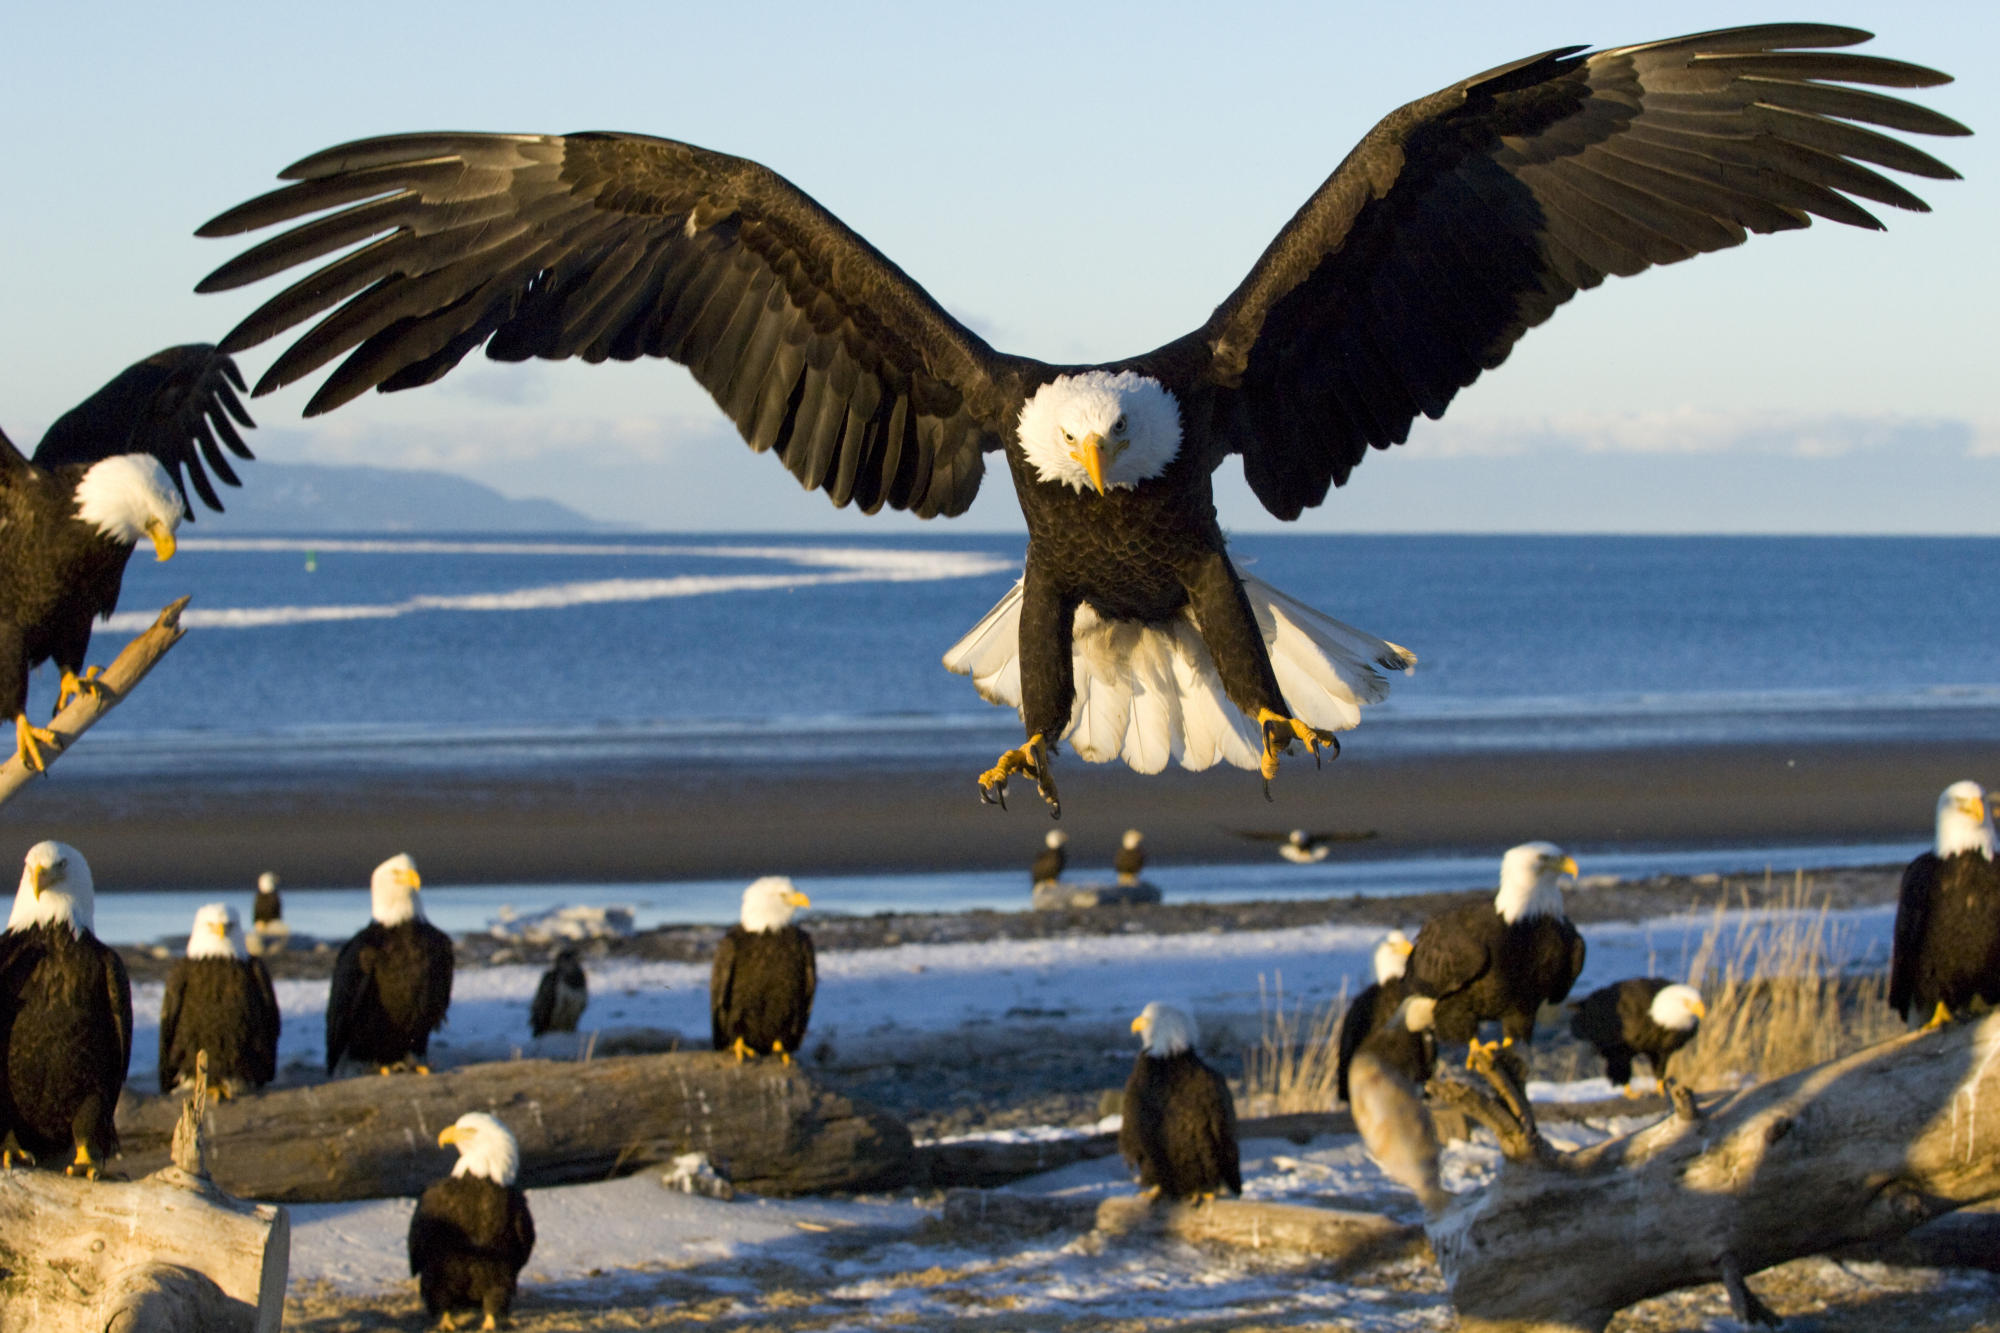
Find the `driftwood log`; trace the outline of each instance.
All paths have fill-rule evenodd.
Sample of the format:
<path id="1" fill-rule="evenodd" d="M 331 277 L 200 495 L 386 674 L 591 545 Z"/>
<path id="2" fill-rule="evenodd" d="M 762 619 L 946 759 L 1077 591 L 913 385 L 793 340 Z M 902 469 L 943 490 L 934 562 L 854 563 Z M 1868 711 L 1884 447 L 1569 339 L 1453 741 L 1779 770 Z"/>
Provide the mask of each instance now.
<path id="1" fill-rule="evenodd" d="M 102 691 L 86 691 L 74 699 L 49 725 L 61 747 L 43 750 L 44 761 L 52 765 L 81 735 L 121 702 L 186 632 L 180 624 L 180 615 L 190 599 L 184 596 L 163 609 L 153 625 L 130 642 L 98 678 L 105 687 Z M 37 775 L 15 753 L 0 765 L 0 803 L 4 803 Z"/>
<path id="2" fill-rule="evenodd" d="M 508 1125 L 520 1144 L 522 1186 L 538 1187 L 628 1174 L 699 1150 L 738 1188 L 778 1196 L 886 1186 L 906 1182 L 912 1170 L 912 1144 L 904 1124 L 883 1112 L 850 1102 L 817 1086 L 799 1067 L 764 1058 L 741 1065 L 723 1053 L 695 1052 L 569 1062 L 526 1060 L 467 1066 L 434 1075 L 365 1076 L 237 1098 L 211 1107 L 206 1120 L 207 1166 L 220 1186 L 246 1198 L 300 1203 L 414 1195 L 452 1168 L 454 1153 L 436 1144 L 438 1132 L 468 1110 L 490 1111 Z M 165 1158 L 177 1106 L 168 1099 L 128 1098 L 119 1105 L 118 1129 L 131 1170 Z"/>
<path id="3" fill-rule="evenodd" d="M 1096 1211 L 1096 1229 L 1109 1235 L 1155 1234 L 1193 1242 L 1221 1243 L 1240 1248 L 1307 1255 L 1326 1263 L 1336 1275 L 1381 1264 L 1426 1251 L 1423 1228 L 1375 1213 L 1304 1205 L 1220 1198 L 1198 1205 L 1156 1202 L 1135 1195 L 1104 1199 Z"/>
<path id="4" fill-rule="evenodd" d="M 1743 1296 L 1742 1276 L 1792 1259 L 1901 1235 L 1929 1219 L 2000 1195 L 2000 1014 L 1981 1021 L 1909 1036 L 1729 1097 L 1692 1122 L 1677 1117 L 1588 1150 L 1505 1164 L 1491 1186 L 1463 1197 L 1429 1225 L 1430 1238 L 1464 1329 L 1481 1333 L 1598 1333 L 1618 1310 L 1653 1295 L 1722 1279 Z"/>

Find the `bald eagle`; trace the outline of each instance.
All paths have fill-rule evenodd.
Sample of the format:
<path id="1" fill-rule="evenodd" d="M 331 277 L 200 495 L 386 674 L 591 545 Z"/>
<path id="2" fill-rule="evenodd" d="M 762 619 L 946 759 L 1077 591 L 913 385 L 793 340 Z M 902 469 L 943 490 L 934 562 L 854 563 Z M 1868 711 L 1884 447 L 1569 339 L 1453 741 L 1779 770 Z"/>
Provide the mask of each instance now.
<path id="1" fill-rule="evenodd" d="M 326 1069 L 330 1076 L 344 1057 L 375 1065 L 381 1075 L 407 1063 L 426 1074 L 429 1035 L 444 1023 L 453 985 L 454 955 L 451 939 L 424 919 L 417 897 L 422 882 L 411 857 L 402 853 L 378 865 L 371 876 L 371 922 L 343 945 L 335 961 L 326 1016 Z"/>
<path id="2" fill-rule="evenodd" d="M 786 1064 L 802 1046 L 816 989 L 816 959 L 811 935 L 791 922 L 795 910 L 810 906 L 809 898 L 784 877 L 764 877 L 752 883 L 743 892 L 739 922 L 721 939 L 712 967 L 710 999 L 713 1049 L 733 1051 L 739 1061 L 767 1052 L 778 1055 Z"/>
<path id="3" fill-rule="evenodd" d="M 118 954 L 93 936 L 94 888 L 89 868 L 80 852 L 59 842 L 43 841 L 29 850 L 5 934 L 0 936 L 0 1167 L 10 1168 L 16 1159 L 34 1160 L 74 1151 L 66 1172 L 95 1178 L 119 1144 L 113 1117 L 129 1066 L 133 1021 L 129 976 Z"/>
<path id="4" fill-rule="evenodd" d="M 1037 854 L 1031 866 L 1031 885 L 1036 886 L 1058 882 L 1065 869 L 1067 862 L 1067 835 L 1059 830 L 1051 830 L 1045 835 L 1043 851 Z"/>
<path id="5" fill-rule="evenodd" d="M 266 927 L 282 924 L 282 898 L 278 891 L 279 877 L 276 873 L 267 871 L 259 875 L 253 907 L 253 926 Z"/>
<path id="6" fill-rule="evenodd" d="M 1226 1081 L 1193 1051 L 1194 1021 L 1184 1010 L 1155 1000 L 1130 1025 L 1143 1043 L 1124 1088 L 1118 1141 L 1122 1157 L 1139 1171 L 1140 1185 L 1153 1196 L 1176 1200 L 1208 1201 L 1220 1193 L 1241 1194 L 1241 1178 L 1234 1103 Z"/>
<path id="7" fill-rule="evenodd" d="M 1975 998 L 1989 1005 L 2000 1004 L 2000 861 L 1996 861 L 1995 827 L 1986 792 L 1974 781 L 1952 783 L 1940 796 L 1936 808 L 1934 850 L 1916 857 L 1906 869 L 1901 883 L 1893 940 L 1889 1003 L 1907 1020 L 1924 1017 L 1927 1030 L 1963 1014 Z"/>
<path id="8" fill-rule="evenodd" d="M 1569 1028 L 1574 1036 L 1592 1045 L 1604 1060 L 1608 1081 L 1620 1086 L 1627 1096 L 1638 1096 L 1631 1086 L 1634 1057 L 1644 1056 L 1663 1091 L 1672 1055 L 1693 1039 L 1707 1010 L 1700 994 L 1694 987 L 1657 978 L 1630 978 L 1592 992 L 1576 1005 Z"/>
<path id="9" fill-rule="evenodd" d="M 227 1098 L 243 1088 L 257 1089 L 274 1079 L 281 1019 L 271 979 L 262 961 L 248 955 L 235 909 L 219 902 L 198 908 L 184 958 L 176 962 L 167 978 L 160 1017 L 158 1052 L 159 1091 L 169 1095 L 180 1083 L 193 1081 L 199 1052 L 207 1051 L 210 1082 Z"/>
<path id="10" fill-rule="evenodd" d="M 552 963 L 539 980 L 530 1008 L 531 1035 L 538 1038 L 548 1031 L 574 1032 L 588 1002 L 588 984 L 575 946 L 566 945 L 559 949 Z"/>
<path id="11" fill-rule="evenodd" d="M 520 1271 L 532 1254 L 536 1233 L 525 1193 L 517 1184 L 520 1154 L 515 1138 L 502 1122 L 487 1113 L 469 1112 L 438 1133 L 439 1146 L 456 1145 L 460 1156 L 450 1176 L 426 1188 L 411 1218 L 407 1242 L 410 1268 L 428 1316 L 443 1328 L 455 1310 L 470 1306 L 484 1312 L 483 1328 L 494 1329 L 509 1315 Z"/>
<path id="12" fill-rule="evenodd" d="M 1122 837 L 1120 849 L 1114 858 L 1114 868 L 1119 885 L 1130 888 L 1139 884 L 1146 862 L 1143 834 L 1140 829 L 1127 829 Z"/>
<path id="13" fill-rule="evenodd" d="M 1408 993 L 1404 978 L 1413 945 L 1401 930 L 1390 932 L 1377 946 L 1372 959 L 1375 981 L 1357 994 L 1342 1019 L 1337 1049 L 1336 1090 L 1340 1101 L 1349 1102 L 1349 1072 L 1353 1058 L 1367 1039 L 1383 1034 L 1376 1053 L 1419 1087 L 1428 1080 L 1435 1058 L 1435 1043 L 1428 1030 L 1396 1025 L 1397 1014 Z"/>
<path id="14" fill-rule="evenodd" d="M 149 538 L 162 562 L 175 554 L 175 532 L 188 512 L 183 472 L 210 508 L 223 508 L 203 469 L 203 462 L 230 486 L 239 484 L 223 453 L 223 445 L 243 459 L 253 457 L 236 428 L 253 424 L 236 395 L 244 384 L 232 360 L 207 344 L 166 349 L 132 366 L 50 426 L 29 460 L 0 432 L 0 710 L 13 719 L 18 756 L 33 771 L 47 768 L 42 747 L 60 744 L 53 732 L 30 723 L 25 712 L 29 673 L 52 657 L 62 673 L 56 713 L 80 692 L 103 690 L 96 668 L 85 665 L 93 621 L 115 611 L 126 565 L 139 539 Z"/>
<path id="15" fill-rule="evenodd" d="M 1405 978 L 1408 991 L 1437 999 L 1435 1019 L 1438 1041 L 1472 1045 L 1471 1059 L 1493 1056 L 1497 1048 L 1477 1043 L 1479 1024 L 1499 1020 L 1503 1047 L 1526 1046 L 1531 1040 L 1539 1007 L 1564 1001 L 1585 964 L 1585 943 L 1566 916 L 1559 877 L 1577 875 L 1576 862 L 1551 843 L 1535 842 L 1513 847 L 1502 858 L 1499 887 L 1491 903 L 1472 903 L 1443 912 L 1424 923 L 1414 943 Z M 1526 1072 L 1524 1062 L 1515 1069 L 1517 1079 Z"/>
<path id="16" fill-rule="evenodd" d="M 1377 837 L 1375 830 L 1347 831 L 1310 831 L 1303 829 L 1284 831 L 1246 830 L 1233 830 L 1240 837 L 1252 840 L 1278 844 L 1277 851 L 1282 858 L 1294 864 L 1315 864 L 1326 859 L 1335 843 L 1365 841 Z"/>
<path id="17" fill-rule="evenodd" d="M 1850 195 L 1919 211 L 1923 201 L 1860 162 L 1948 180 L 1944 163 L 1855 122 L 1941 136 L 1968 132 L 1942 114 L 1842 85 L 1934 86 L 1946 76 L 1905 63 L 1827 51 L 1868 39 L 1853 28 L 1790 23 L 1729 30 L 1595 52 L 1572 46 L 1508 63 L 1400 108 L 1378 124 L 1311 197 L 1201 327 L 1156 349 L 1091 367 L 1055 365 L 994 350 L 879 252 L 793 185 L 762 165 L 667 139 L 612 133 L 550 135 L 423 133 L 356 141 L 306 157 L 281 174 L 295 183 L 229 210 L 199 229 L 214 238 L 297 222 L 212 272 L 199 290 L 225 291 L 334 256 L 250 313 L 222 344 L 241 351 L 304 321 L 319 321 L 266 370 L 260 395 L 345 358 L 306 406 L 315 415 L 364 393 L 432 383 L 482 344 L 494 360 L 667 357 L 689 367 L 755 451 L 774 451 L 801 483 L 845 504 L 954 516 L 971 505 L 991 452 L 1003 452 L 1030 533 L 1023 581 L 945 657 L 991 700 L 1018 708 L 1027 738 L 979 776 L 982 796 L 1003 801 L 1010 776 L 1027 774 L 1059 813 L 1050 757 L 1064 739 L 1086 760 L 1121 758 L 1141 772 L 1226 761 L 1271 775 L 1294 741 L 1326 754 L 1415 656 L 1237 573 L 1215 512 L 1211 476 L 1231 453 L 1267 510 L 1290 521 L 1342 484 L 1370 450 L 1401 442 L 1580 289 L 1821 218 L 1879 228 Z"/>

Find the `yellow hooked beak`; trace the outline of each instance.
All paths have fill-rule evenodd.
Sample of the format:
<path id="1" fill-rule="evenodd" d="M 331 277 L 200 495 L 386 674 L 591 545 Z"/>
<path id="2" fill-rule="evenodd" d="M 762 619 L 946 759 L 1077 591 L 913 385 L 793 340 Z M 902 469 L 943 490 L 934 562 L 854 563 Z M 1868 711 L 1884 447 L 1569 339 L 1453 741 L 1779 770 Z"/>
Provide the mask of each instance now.
<path id="1" fill-rule="evenodd" d="M 1414 952 L 1414 941 L 1406 939 L 1401 941 L 1392 941 L 1392 947 L 1399 953 L 1407 956 Z"/>
<path id="2" fill-rule="evenodd" d="M 1574 878 L 1578 876 L 1579 872 L 1577 863 L 1573 857 L 1566 855 L 1559 864 L 1559 869 Z"/>
<path id="3" fill-rule="evenodd" d="M 441 1146 L 453 1145 L 459 1142 L 461 1132 L 458 1126 L 452 1124 L 439 1132 L 437 1143 Z"/>
<path id="4" fill-rule="evenodd" d="M 1986 803 L 1980 799 L 1968 798 L 1957 802 L 1960 812 L 1974 821 L 1983 821 L 1986 814 Z"/>
<path id="5" fill-rule="evenodd" d="M 219 938 L 227 938 L 228 926 L 226 921 L 216 921 L 210 923 L 210 928 L 215 935 Z"/>
<path id="6" fill-rule="evenodd" d="M 421 879 L 419 873 L 414 870 L 401 872 L 401 878 L 404 885 L 414 891 L 421 889 Z"/>
<path id="7" fill-rule="evenodd" d="M 1706 1007 L 1704 1002 L 1698 999 L 1691 1004 L 1692 1012 L 1699 1018 L 1705 1019 L 1706 1015 Z"/>
<path id="8" fill-rule="evenodd" d="M 176 540 L 173 532 L 164 521 L 156 518 L 147 521 L 146 530 L 154 545 L 157 561 L 164 562 L 172 558 L 176 551 Z"/>
<path id="9" fill-rule="evenodd" d="M 1095 491 L 1101 495 L 1105 490 L 1104 475 L 1105 459 L 1101 435 L 1093 433 L 1080 440 L 1069 456 L 1083 467 Z"/>
<path id="10" fill-rule="evenodd" d="M 28 875 L 33 895 L 38 899 L 43 891 L 46 882 L 50 877 L 51 867 L 37 864 L 28 866 Z"/>
<path id="11" fill-rule="evenodd" d="M 1130 1029 L 1133 1033 L 1139 1033 L 1143 1032 L 1146 1020 L 1143 1014 L 1131 1020 Z"/>
<path id="12" fill-rule="evenodd" d="M 806 908 L 811 906 L 809 897 L 802 892 L 794 890 L 785 894 L 785 901 L 790 905 L 796 908 Z"/>

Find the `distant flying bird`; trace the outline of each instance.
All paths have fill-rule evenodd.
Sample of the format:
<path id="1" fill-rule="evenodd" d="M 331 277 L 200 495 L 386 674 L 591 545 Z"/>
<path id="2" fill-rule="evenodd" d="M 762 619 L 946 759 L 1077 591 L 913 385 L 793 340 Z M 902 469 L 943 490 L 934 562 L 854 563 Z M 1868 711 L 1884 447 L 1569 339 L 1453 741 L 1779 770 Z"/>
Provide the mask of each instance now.
<path id="1" fill-rule="evenodd" d="M 588 1002 L 587 979 L 581 966 L 578 951 L 574 946 L 566 945 L 560 948 L 550 966 L 540 979 L 530 1007 L 531 1034 L 537 1038 L 550 1031 L 574 1032 Z"/>
<path id="2" fill-rule="evenodd" d="M 1065 738 L 1084 760 L 1123 759 L 1141 773 L 1227 761 L 1271 776 L 1293 741 L 1327 754 L 1414 654 L 1318 613 L 1233 567 L 1214 507 L 1211 476 L 1231 453 L 1268 511 L 1295 520 L 1376 449 L 1401 442 L 1580 289 L 1822 218 L 1878 229 L 1849 195 L 1917 211 L 1924 203 L 1861 162 L 1941 180 L 1951 168 L 1864 123 L 1915 134 L 1965 134 L 1962 125 L 1922 107 L 1838 85 L 1935 86 L 1947 76 L 1902 62 L 1818 50 L 1867 40 L 1857 29 L 1788 23 L 1723 31 L 1585 54 L 1571 46 L 1501 65 L 1391 113 L 1303 206 L 1201 327 L 1154 350 L 1093 366 L 1055 365 L 996 351 L 868 243 L 768 167 L 681 143 L 631 134 L 520 135 L 425 133 L 357 141 L 310 156 L 281 173 L 295 183 L 223 213 L 199 231 L 216 238 L 297 222 L 211 273 L 199 290 L 225 291 L 331 257 L 245 318 L 222 344 L 237 352 L 308 320 L 318 321 L 265 371 L 257 393 L 292 383 L 345 356 L 305 409 L 321 414 L 363 393 L 432 383 L 482 344 L 494 360 L 667 357 L 687 366 L 756 451 L 774 451 L 801 483 L 845 504 L 955 516 L 971 506 L 991 452 L 1003 452 L 1030 532 L 1024 579 L 945 657 L 992 701 L 1019 708 L 1027 738 L 978 778 L 983 796 L 1003 801 L 1010 777 L 1025 773 L 1059 813 L 1050 758 Z M 1078 216 L 1118 205 L 1114 153 L 1093 188 L 1051 206 Z M 1782 313 L 1745 296 L 1740 314 L 1780 326 Z"/>
<path id="3" fill-rule="evenodd" d="M 1226 1081 L 1194 1052 L 1194 1023 L 1180 1008 L 1152 1001 L 1130 1025 L 1143 1042 L 1123 1092 L 1119 1147 L 1124 1159 L 1138 1169 L 1141 1186 L 1151 1194 L 1175 1201 L 1207 1201 L 1222 1193 L 1241 1194 L 1241 1177 L 1234 1102 Z"/>
<path id="4" fill-rule="evenodd" d="M 445 1020 L 451 997 L 455 959 L 451 939 L 425 919 L 417 897 L 422 881 L 413 860 L 404 853 L 380 863 L 371 876 L 371 922 L 343 945 L 335 961 L 326 1014 L 326 1070 L 331 1075 L 344 1057 L 375 1066 L 383 1076 L 406 1065 L 426 1075 L 429 1037 Z"/>
<path id="5" fill-rule="evenodd" d="M 1122 837 L 1120 850 L 1114 857 L 1114 869 L 1120 886 L 1131 887 L 1139 884 L 1146 862 L 1143 834 L 1139 829 L 1128 829 Z"/>
<path id="6" fill-rule="evenodd" d="M 94 885 L 87 862 L 73 847 L 46 840 L 29 849 L 5 933 L 0 936 L 0 1168 L 10 1169 L 15 1161 L 49 1159 L 72 1153 L 65 1172 L 94 1178 L 120 1145 L 113 1116 L 129 1067 L 134 1016 L 128 974 L 117 952 L 94 936 Z"/>
<path id="7" fill-rule="evenodd" d="M 1033 886 L 1053 883 L 1059 880 L 1066 867 L 1067 859 L 1067 835 L 1059 830 L 1051 830 L 1045 835 L 1044 850 L 1038 853 L 1031 866 L 1031 882 Z"/>
<path id="8" fill-rule="evenodd" d="M 1416 937 L 1405 978 L 1406 991 L 1437 999 L 1435 1025 L 1439 1042 L 1471 1044 L 1468 1063 L 1497 1054 L 1499 1047 L 1525 1047 L 1531 1040 L 1539 1007 L 1564 1001 L 1584 967 L 1586 945 L 1566 914 L 1560 879 L 1578 874 L 1576 862 L 1551 843 L 1535 842 L 1513 847 L 1503 856 L 1498 889 L 1491 903 L 1476 902 L 1442 912 L 1425 923 Z M 1503 1037 L 1499 1044 L 1482 1046 L 1476 1039 L 1481 1022 L 1498 1020 Z M 1517 1075 L 1525 1072 L 1525 1059 L 1520 1059 Z"/>
<path id="9" fill-rule="evenodd" d="M 759 878 L 744 890 L 739 921 L 721 940 L 712 966 L 710 1000 L 713 1049 L 733 1051 L 739 1061 L 766 1053 L 778 1055 L 785 1064 L 802 1047 L 816 990 L 816 956 L 811 936 L 791 921 L 796 910 L 810 906 L 810 900 L 786 877 Z"/>
<path id="10" fill-rule="evenodd" d="M 1408 993 L 1404 978 L 1413 944 L 1401 930 L 1391 931 L 1378 945 L 1371 959 L 1375 980 L 1356 995 L 1342 1019 L 1337 1049 L 1336 1092 L 1341 1102 L 1349 1101 L 1349 1071 L 1353 1058 L 1366 1039 L 1389 1028 Z M 1427 1081 L 1434 1061 L 1434 1041 L 1426 1033 L 1406 1028 L 1398 1035 L 1393 1032 L 1379 1055 L 1398 1068 L 1419 1087 Z"/>
<path id="11" fill-rule="evenodd" d="M 2000 861 L 1996 861 L 1996 830 L 1985 790 L 1968 779 L 1945 788 L 1936 805 L 1934 850 L 1917 856 L 1906 869 L 1901 883 L 1893 941 L 1889 1002 L 1905 1019 L 1924 1018 L 1926 1031 L 1965 1013 L 1975 997 L 1990 1005 L 2000 1004 Z"/>
<path id="12" fill-rule="evenodd" d="M 1250 840 L 1278 844 L 1277 851 L 1281 857 L 1295 864 L 1314 864 L 1327 858 L 1333 844 L 1369 840 L 1378 836 L 1374 830 L 1317 832 L 1300 829 L 1285 831 L 1251 830 L 1232 830 L 1236 836 Z"/>
<path id="13" fill-rule="evenodd" d="M 1640 1095 L 1631 1088 L 1634 1057 L 1644 1056 L 1661 1090 L 1665 1091 L 1668 1065 L 1672 1056 L 1694 1038 L 1707 1009 L 1698 989 L 1659 978 L 1629 978 L 1592 992 L 1575 1005 L 1569 1028 L 1575 1037 L 1590 1044 L 1604 1060 L 1608 1080 L 1632 1097 Z"/>
<path id="14" fill-rule="evenodd" d="M 254 424 L 236 396 L 244 384 L 232 360 L 205 343 L 166 349 L 130 367 L 48 428 L 30 461 L 0 432 L 0 709 L 15 722 L 16 754 L 33 771 L 47 769 L 42 747 L 60 744 L 52 731 L 32 725 L 25 712 L 29 673 L 52 657 L 62 673 L 56 713 L 78 693 L 103 691 L 97 668 L 85 664 L 94 621 L 115 611 L 126 566 L 138 541 L 149 538 L 162 562 L 175 554 L 177 528 L 189 512 L 184 484 L 188 479 L 212 509 L 222 509 L 202 462 L 227 484 L 239 484 L 222 450 L 252 458 L 236 427 Z"/>
<path id="15" fill-rule="evenodd" d="M 167 978 L 160 1013 L 157 1069 L 160 1092 L 168 1095 L 184 1083 L 193 1083 L 200 1052 L 207 1051 L 209 1083 L 227 1099 L 242 1090 L 260 1088 L 274 1079 L 281 1020 L 272 982 L 263 962 L 248 955 L 236 910 L 223 903 L 210 903 L 197 910 L 184 957 L 176 961 Z"/>
<path id="16" fill-rule="evenodd" d="M 454 1145 L 460 1154 L 450 1176 L 427 1187 L 411 1217 L 407 1240 L 410 1273 L 419 1280 L 419 1293 L 428 1317 L 440 1328 L 451 1328 L 454 1310 L 470 1306 L 483 1311 L 483 1329 L 496 1329 L 506 1321 L 517 1289 L 518 1273 L 532 1255 L 536 1234 L 526 1195 L 517 1183 L 520 1153 L 514 1136 L 499 1119 L 483 1112 L 468 1112 L 438 1134 L 439 1146 Z"/>

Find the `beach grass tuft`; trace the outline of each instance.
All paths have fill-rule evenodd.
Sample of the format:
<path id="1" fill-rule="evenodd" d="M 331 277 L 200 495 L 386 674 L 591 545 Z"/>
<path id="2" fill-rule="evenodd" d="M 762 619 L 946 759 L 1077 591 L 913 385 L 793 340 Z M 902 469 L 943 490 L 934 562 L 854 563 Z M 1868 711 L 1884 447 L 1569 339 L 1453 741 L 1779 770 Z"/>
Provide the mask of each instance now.
<path id="1" fill-rule="evenodd" d="M 1338 1035 L 1348 998 L 1345 980 L 1337 997 L 1310 1013 L 1303 1002 L 1287 1007 L 1280 973 L 1268 989 L 1260 974 L 1260 1039 L 1243 1052 L 1243 1076 L 1238 1115 L 1257 1116 L 1326 1111 L 1336 1105 Z"/>

